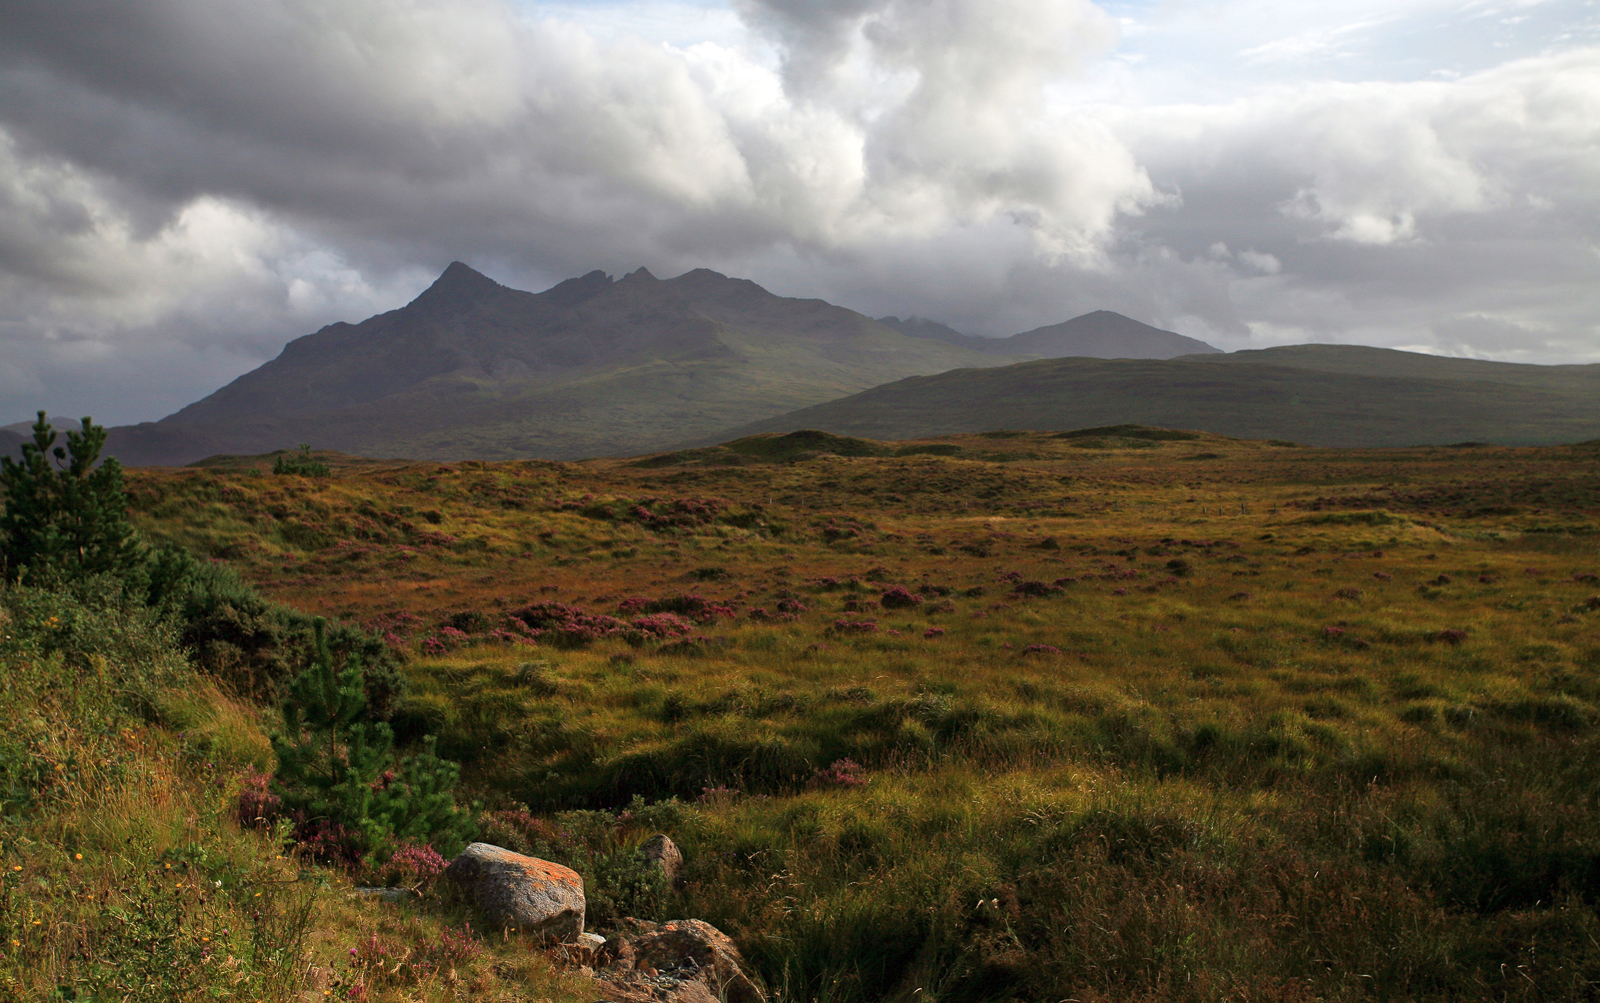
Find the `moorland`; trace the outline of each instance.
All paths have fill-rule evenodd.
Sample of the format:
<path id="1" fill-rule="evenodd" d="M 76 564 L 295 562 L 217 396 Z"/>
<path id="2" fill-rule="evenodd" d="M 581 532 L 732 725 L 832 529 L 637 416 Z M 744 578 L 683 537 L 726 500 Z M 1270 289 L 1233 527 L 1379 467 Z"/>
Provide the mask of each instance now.
<path id="1" fill-rule="evenodd" d="M 1324 449 L 1140 425 L 1063 432 L 1000 432 L 883 442 L 805 431 L 624 460 L 398 463 L 321 453 L 327 477 L 270 473 L 271 457 L 220 457 L 194 467 L 129 471 L 132 515 L 144 534 L 220 563 L 272 601 L 374 632 L 405 677 L 387 717 L 403 748 L 434 736 L 438 753 L 461 764 L 460 798 L 477 801 L 481 837 L 572 864 L 587 878 L 594 927 L 633 917 L 703 917 L 732 936 L 776 1000 L 1332 1000 L 1591 999 L 1600 975 L 1600 446 Z M 3 835 L 6 985 L 37 987 L 82 963 L 28 924 L 63 922 L 88 898 L 131 903 L 165 862 L 277 890 L 283 934 L 234 904 L 210 929 L 252 930 L 280 968 L 236 972 L 254 998 L 292 999 L 305 989 L 360 999 L 587 999 L 583 982 L 516 939 L 455 940 L 472 916 L 442 893 L 386 906 L 350 897 L 362 873 L 311 864 L 234 817 L 241 771 L 272 768 L 264 737 L 276 720 L 238 646 L 216 633 L 187 657 L 199 674 L 94 739 L 99 758 L 125 767 L 43 815 L 8 817 Z M 628 854 L 656 830 L 680 843 L 687 867 L 675 887 L 641 885 Z M 47 636 L 53 601 L 11 590 L 11 635 Z M 403 978 L 373 962 L 381 948 L 435 960 Z"/>

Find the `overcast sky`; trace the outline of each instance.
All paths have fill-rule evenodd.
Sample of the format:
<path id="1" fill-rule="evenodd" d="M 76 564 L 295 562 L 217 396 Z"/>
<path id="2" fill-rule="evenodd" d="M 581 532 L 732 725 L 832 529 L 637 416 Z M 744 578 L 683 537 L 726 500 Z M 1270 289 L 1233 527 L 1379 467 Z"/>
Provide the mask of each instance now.
<path id="1" fill-rule="evenodd" d="M 495 0 L 10 0 L 0 7 L 0 424 L 44 408 L 113 423 L 158 419 L 272 357 L 294 336 L 405 304 L 456 258 L 511 286 L 536 290 L 597 267 L 618 274 L 642 265 L 663 278 L 705 265 L 789 295 L 821 297 L 872 314 L 924 315 L 973 333 L 1001 336 L 1105 307 L 1233 350 L 1307 341 L 1350 342 L 1520 362 L 1600 362 L 1600 7 L 1595 0 L 804 0 L 517 2 Z"/>

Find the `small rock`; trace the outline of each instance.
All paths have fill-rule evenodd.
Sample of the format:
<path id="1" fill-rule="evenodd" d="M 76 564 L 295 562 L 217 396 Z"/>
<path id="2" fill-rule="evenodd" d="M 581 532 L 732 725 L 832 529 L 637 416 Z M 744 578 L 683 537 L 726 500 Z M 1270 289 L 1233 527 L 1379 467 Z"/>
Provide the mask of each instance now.
<path id="1" fill-rule="evenodd" d="M 730 938 L 703 920 L 688 919 L 663 922 L 652 931 L 634 938 L 631 944 L 635 955 L 635 966 L 639 969 L 652 968 L 694 972 L 694 978 L 704 983 L 711 993 L 731 1003 L 766 1003 L 765 995 L 742 971 L 742 956 Z"/>
<path id="2" fill-rule="evenodd" d="M 468 892 L 479 909 L 495 924 L 541 934 L 545 939 L 573 944 L 583 932 L 586 905 L 581 877 L 568 867 L 484 843 L 472 843 L 450 863 L 444 874 Z"/>
<path id="3" fill-rule="evenodd" d="M 661 870 L 664 874 L 668 883 L 675 881 L 682 867 L 683 859 L 681 852 L 674 842 L 664 834 L 657 834 L 643 844 L 640 849 L 647 862 Z"/>
<path id="4" fill-rule="evenodd" d="M 592 976 L 594 967 L 601 963 L 606 938 L 586 932 L 577 936 L 572 942 L 559 944 L 550 949 L 550 955 L 553 959 L 577 967 L 579 973 Z"/>

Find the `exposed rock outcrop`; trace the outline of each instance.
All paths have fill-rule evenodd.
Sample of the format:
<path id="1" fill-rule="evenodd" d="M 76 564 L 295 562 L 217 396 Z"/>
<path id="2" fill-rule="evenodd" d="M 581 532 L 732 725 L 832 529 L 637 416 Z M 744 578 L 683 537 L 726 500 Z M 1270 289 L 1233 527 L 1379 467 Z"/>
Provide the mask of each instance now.
<path id="1" fill-rule="evenodd" d="M 467 892 L 481 912 L 494 924 L 542 935 L 546 940 L 574 943 L 584 930 L 586 904 L 581 876 L 567 867 L 484 843 L 472 843 L 454 859 L 443 873 Z"/>

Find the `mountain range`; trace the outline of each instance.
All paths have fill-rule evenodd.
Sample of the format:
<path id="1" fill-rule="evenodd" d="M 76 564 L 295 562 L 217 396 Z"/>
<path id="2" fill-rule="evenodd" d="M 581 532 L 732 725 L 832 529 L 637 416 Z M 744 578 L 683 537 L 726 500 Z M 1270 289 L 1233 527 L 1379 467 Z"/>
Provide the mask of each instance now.
<path id="1" fill-rule="evenodd" d="M 1446 358 L 1361 346 L 1299 345 L 1225 354 L 1199 341 L 1104 310 L 1003 338 L 980 338 L 923 318 L 871 317 L 821 300 L 780 297 L 754 283 L 701 268 L 664 281 L 642 268 L 615 279 L 598 270 L 537 293 L 507 288 L 457 261 L 410 304 L 354 324 L 336 323 L 289 343 L 279 356 L 161 421 L 111 429 L 108 451 L 130 465 L 177 465 L 219 454 L 259 454 L 306 444 L 363 456 L 439 459 L 574 458 L 654 452 L 762 433 L 813 429 L 881 440 L 1007 428 L 1064 429 L 1135 423 L 1334 446 L 1380 446 L 1473 441 L 1537 445 L 1600 437 L 1600 366 L 1535 366 Z M 0 429 L 0 450 L 11 454 L 28 433 L 26 422 Z"/>
<path id="2" fill-rule="evenodd" d="M 218 453 L 262 453 L 303 443 L 363 455 L 445 459 L 572 458 L 645 452 L 851 394 L 909 376 L 1012 363 L 1057 352 L 1090 352 L 1154 358 L 1216 348 L 1105 311 L 1001 340 L 959 334 L 931 337 L 816 299 L 781 298 L 756 284 L 701 268 L 664 281 L 641 268 L 616 280 L 597 270 L 537 294 L 508 288 L 457 261 L 410 304 L 355 324 L 337 323 L 289 343 L 278 357 L 161 421 L 112 429 L 108 450 L 129 465 L 180 464 Z"/>

